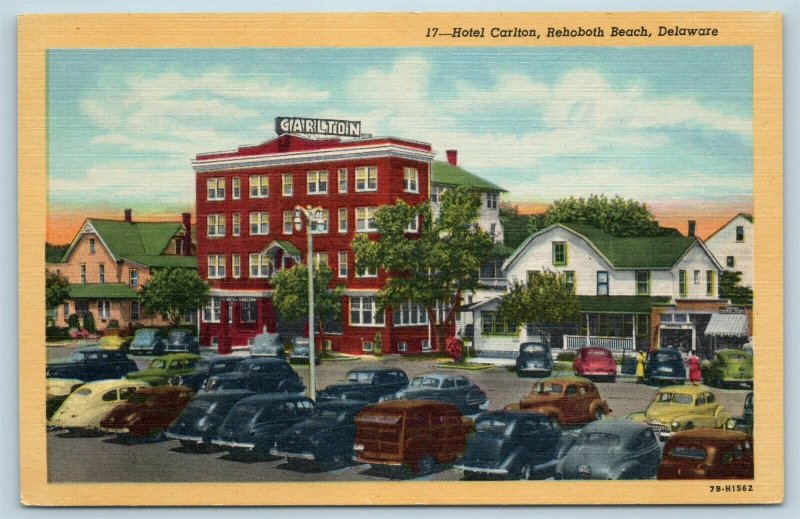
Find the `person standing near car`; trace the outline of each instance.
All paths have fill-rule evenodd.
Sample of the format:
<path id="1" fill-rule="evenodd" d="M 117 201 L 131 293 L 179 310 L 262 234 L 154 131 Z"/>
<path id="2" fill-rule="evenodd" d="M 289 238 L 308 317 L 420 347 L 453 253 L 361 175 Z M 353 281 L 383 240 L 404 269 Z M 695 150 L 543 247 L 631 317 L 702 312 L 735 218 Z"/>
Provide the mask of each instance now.
<path id="1" fill-rule="evenodd" d="M 644 352 L 640 350 L 637 354 L 636 361 L 636 369 L 635 374 L 637 378 L 637 383 L 643 383 L 645 374 L 645 364 L 646 362 Z"/>
<path id="2" fill-rule="evenodd" d="M 694 353 L 690 351 L 689 356 L 686 361 L 688 367 L 689 373 L 689 379 L 692 385 L 697 385 L 701 380 L 700 359 Z"/>

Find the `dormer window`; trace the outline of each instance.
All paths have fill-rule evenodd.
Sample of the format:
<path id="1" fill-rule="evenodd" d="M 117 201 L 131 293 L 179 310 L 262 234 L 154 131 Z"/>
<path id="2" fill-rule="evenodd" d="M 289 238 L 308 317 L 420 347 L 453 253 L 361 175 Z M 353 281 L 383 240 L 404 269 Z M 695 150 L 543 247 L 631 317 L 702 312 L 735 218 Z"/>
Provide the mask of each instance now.
<path id="1" fill-rule="evenodd" d="M 89 254 L 93 255 L 96 254 L 96 241 L 93 237 L 88 239 L 89 245 Z"/>
<path id="2" fill-rule="evenodd" d="M 489 192 L 491 193 L 486 193 L 487 207 L 487 208 L 492 209 L 497 209 L 498 198 L 498 194 L 495 192 Z"/>

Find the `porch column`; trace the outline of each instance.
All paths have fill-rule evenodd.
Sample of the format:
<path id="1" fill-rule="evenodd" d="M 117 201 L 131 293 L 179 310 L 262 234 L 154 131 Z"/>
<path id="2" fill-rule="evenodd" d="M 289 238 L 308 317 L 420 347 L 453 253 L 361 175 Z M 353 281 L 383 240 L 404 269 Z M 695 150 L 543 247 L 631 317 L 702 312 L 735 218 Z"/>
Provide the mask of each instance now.
<path id="1" fill-rule="evenodd" d="M 228 312 L 228 301 L 223 297 L 220 304 L 220 334 L 218 348 L 218 353 L 223 354 L 228 354 L 232 351 L 230 338 L 229 335 Z"/>
<path id="2" fill-rule="evenodd" d="M 382 345 L 382 352 L 387 354 L 392 352 L 392 343 L 394 326 L 393 323 L 393 311 L 390 309 L 385 309 L 385 338 Z"/>
<path id="3" fill-rule="evenodd" d="M 241 319 L 241 303 L 237 301 L 232 301 L 228 303 L 232 308 L 231 313 L 230 334 L 232 340 L 236 333 L 238 329 L 238 324 Z"/>

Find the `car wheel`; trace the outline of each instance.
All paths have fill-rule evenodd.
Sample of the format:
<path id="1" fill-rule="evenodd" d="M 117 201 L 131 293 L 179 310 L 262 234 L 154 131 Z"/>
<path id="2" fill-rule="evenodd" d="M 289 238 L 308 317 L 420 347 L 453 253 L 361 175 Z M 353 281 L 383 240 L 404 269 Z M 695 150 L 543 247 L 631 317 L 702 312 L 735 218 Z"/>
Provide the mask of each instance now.
<path id="1" fill-rule="evenodd" d="M 415 467 L 415 472 L 421 475 L 425 475 L 430 474 L 434 471 L 436 465 L 436 461 L 432 456 L 426 455 L 417 460 Z"/>
<path id="2" fill-rule="evenodd" d="M 343 464 L 345 461 L 345 455 L 341 452 L 336 452 L 331 455 L 329 462 L 333 465 L 337 466 Z"/>
<path id="3" fill-rule="evenodd" d="M 164 435 L 164 429 L 159 427 L 155 427 L 147 434 L 147 439 L 152 442 L 157 442 L 163 439 Z"/>
<path id="4" fill-rule="evenodd" d="M 613 375 L 609 377 L 608 381 L 611 383 L 615 383 L 616 381 L 616 375 Z"/>
<path id="5" fill-rule="evenodd" d="M 684 430 L 690 430 L 694 428 L 694 426 L 692 422 L 688 422 L 685 427 Z"/>
<path id="6" fill-rule="evenodd" d="M 516 468 L 514 475 L 515 479 L 520 480 L 530 480 L 531 476 L 531 467 L 529 463 L 525 462 L 521 462 Z"/>

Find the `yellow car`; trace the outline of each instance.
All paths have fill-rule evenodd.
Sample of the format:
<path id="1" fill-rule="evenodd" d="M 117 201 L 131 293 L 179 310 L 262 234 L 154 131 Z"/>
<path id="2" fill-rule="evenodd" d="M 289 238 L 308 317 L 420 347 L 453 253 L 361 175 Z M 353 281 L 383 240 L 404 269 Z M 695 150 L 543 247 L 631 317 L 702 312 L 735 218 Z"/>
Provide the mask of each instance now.
<path id="1" fill-rule="evenodd" d="M 700 428 L 724 428 L 731 416 L 717 400 L 715 396 L 706 385 L 677 385 L 662 388 L 656 392 L 650 404 L 644 412 L 634 413 L 628 416 L 630 420 L 647 423 L 663 440 L 678 431 Z"/>
<path id="2" fill-rule="evenodd" d="M 99 348 L 106 350 L 112 350 L 127 351 L 133 337 L 122 337 L 115 335 L 106 335 L 101 338 L 99 344 Z"/>
<path id="3" fill-rule="evenodd" d="M 49 419 L 63 403 L 69 395 L 82 385 L 83 381 L 77 379 L 65 378 L 48 378 L 46 384 L 46 418 Z"/>
<path id="4" fill-rule="evenodd" d="M 99 429 L 101 420 L 116 406 L 127 401 L 135 392 L 138 388 L 150 385 L 141 381 L 122 379 L 114 379 L 112 380 L 103 380 L 86 383 L 71 393 L 50 419 L 48 423 L 50 427 L 66 429 L 73 431 Z"/>

